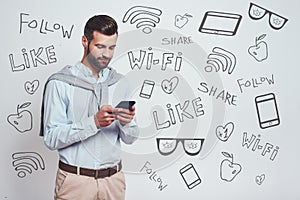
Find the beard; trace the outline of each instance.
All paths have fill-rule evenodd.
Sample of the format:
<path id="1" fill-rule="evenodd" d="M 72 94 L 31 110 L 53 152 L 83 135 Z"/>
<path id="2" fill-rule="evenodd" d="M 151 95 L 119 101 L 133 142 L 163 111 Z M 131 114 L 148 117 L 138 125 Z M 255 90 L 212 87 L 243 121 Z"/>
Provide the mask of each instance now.
<path id="1" fill-rule="evenodd" d="M 87 53 L 87 59 L 90 64 L 96 69 L 100 71 L 101 70 L 107 67 L 110 62 L 111 58 L 105 57 L 106 56 L 99 57 L 95 57 L 90 51 L 89 47 L 88 46 Z"/>

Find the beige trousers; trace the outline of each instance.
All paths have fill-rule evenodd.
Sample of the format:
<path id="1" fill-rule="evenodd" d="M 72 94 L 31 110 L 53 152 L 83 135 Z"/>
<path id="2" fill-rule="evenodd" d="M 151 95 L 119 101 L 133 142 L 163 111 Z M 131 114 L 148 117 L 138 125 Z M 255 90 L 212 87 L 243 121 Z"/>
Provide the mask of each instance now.
<path id="1" fill-rule="evenodd" d="M 125 200 L 125 189 L 126 191 L 125 178 L 123 172 L 118 172 L 112 176 L 101 179 L 94 179 L 96 178 L 80 175 L 78 175 L 66 172 L 60 169 L 58 169 L 56 178 L 55 195 L 54 199 L 57 200 Z"/>

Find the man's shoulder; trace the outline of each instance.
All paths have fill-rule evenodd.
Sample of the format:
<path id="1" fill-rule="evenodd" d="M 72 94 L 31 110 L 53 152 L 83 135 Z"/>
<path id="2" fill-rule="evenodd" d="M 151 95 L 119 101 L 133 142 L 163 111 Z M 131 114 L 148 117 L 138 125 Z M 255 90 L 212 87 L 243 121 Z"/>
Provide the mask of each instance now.
<path id="1" fill-rule="evenodd" d="M 78 73 L 79 69 L 77 65 L 66 65 L 63 67 L 58 71 L 53 74 L 60 73 L 70 74 L 74 74 Z"/>
<path id="2" fill-rule="evenodd" d="M 59 85 L 64 84 L 68 85 L 65 80 L 66 79 L 68 79 L 65 77 L 76 77 L 76 76 L 78 73 L 78 68 L 73 65 L 67 65 L 65 66 L 59 70 L 51 74 L 48 78 L 47 83 L 52 82 L 52 84 L 57 85 L 57 84 Z"/>

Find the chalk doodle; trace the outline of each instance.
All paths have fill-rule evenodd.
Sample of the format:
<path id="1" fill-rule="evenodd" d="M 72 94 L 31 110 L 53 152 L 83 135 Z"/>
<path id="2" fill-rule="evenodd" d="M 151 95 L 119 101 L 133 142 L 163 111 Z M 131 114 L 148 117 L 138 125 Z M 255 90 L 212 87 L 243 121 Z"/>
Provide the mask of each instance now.
<path id="1" fill-rule="evenodd" d="M 199 32 L 205 33 L 212 34 L 227 36 L 231 36 L 235 35 L 241 22 L 242 16 L 238 14 L 221 12 L 209 11 L 207 12 L 206 12 L 199 28 Z"/>
<path id="2" fill-rule="evenodd" d="M 182 104 L 179 103 L 175 105 L 176 110 L 177 112 L 177 116 L 180 122 L 184 122 L 184 117 L 190 119 L 190 120 L 194 119 L 194 116 L 197 117 L 203 116 L 205 113 L 203 109 L 202 101 L 200 97 L 191 100 L 187 100 Z M 167 104 L 167 111 L 169 115 L 170 119 L 171 120 L 166 120 L 163 122 L 159 121 L 157 110 L 153 111 L 153 116 L 156 127 L 157 131 L 158 130 L 170 127 L 172 123 L 172 125 L 176 124 L 176 118 L 174 112 L 175 109 L 173 109 L 171 104 Z M 189 105 L 190 105 L 190 101 L 193 103 L 191 103 L 193 108 L 191 109 Z"/>
<path id="3" fill-rule="evenodd" d="M 174 23 L 175 27 L 179 28 L 180 29 L 184 27 L 189 21 L 189 18 L 193 17 L 193 16 L 187 13 L 183 15 L 183 16 L 179 14 L 178 13 L 175 17 Z"/>
<path id="4" fill-rule="evenodd" d="M 22 178 L 26 177 L 27 174 L 31 174 L 33 171 L 34 170 L 39 170 L 37 169 L 44 170 L 45 170 L 45 164 L 43 159 L 41 155 L 35 152 L 18 152 L 12 154 L 13 161 L 12 164 L 15 169 L 17 172 L 18 177 Z"/>
<path id="5" fill-rule="evenodd" d="M 255 97 L 255 102 L 258 119 L 260 128 L 263 129 L 271 127 L 278 126 L 280 123 L 280 121 L 278 109 L 276 101 L 275 94 L 271 93 L 266 94 L 260 95 Z"/>
<path id="6" fill-rule="evenodd" d="M 136 28 L 143 28 L 143 32 L 147 34 L 151 33 L 152 32 L 152 28 L 156 27 L 156 26 L 160 21 L 160 17 L 162 13 L 162 12 L 160 9 L 151 7 L 143 6 L 134 6 L 127 11 L 124 16 L 122 22 L 125 23 L 129 21 L 131 25 L 132 24 L 136 24 Z"/>
<path id="7" fill-rule="evenodd" d="M 168 79 L 164 79 L 161 84 L 162 89 L 166 94 L 170 94 L 173 93 L 173 92 L 177 86 L 179 82 L 179 78 L 176 76 L 172 77 L 169 81 Z"/>
<path id="8" fill-rule="evenodd" d="M 32 114 L 30 111 L 26 110 L 23 110 L 32 104 L 30 102 L 26 102 L 21 105 L 18 105 L 17 108 L 17 113 L 11 114 L 7 117 L 7 121 L 18 131 L 21 133 L 24 133 L 31 130 L 32 128 L 33 123 Z M 20 110 L 23 109 L 22 111 Z"/>
<path id="9" fill-rule="evenodd" d="M 264 183 L 265 178 L 265 174 L 260 174 L 262 175 L 258 175 L 255 177 L 255 181 L 258 185 L 262 185 L 263 181 Z"/>
<path id="10" fill-rule="evenodd" d="M 201 181 L 200 177 L 195 169 L 195 167 L 190 163 L 180 169 L 179 172 L 185 183 L 188 188 L 188 189 L 192 189 L 201 183 Z"/>
<path id="11" fill-rule="evenodd" d="M 144 80 L 143 84 L 140 91 L 139 96 L 143 98 L 150 99 L 152 95 L 155 84 L 155 82 L 151 80 Z"/>
<path id="12" fill-rule="evenodd" d="M 234 130 L 234 126 L 233 122 L 228 122 L 225 126 L 219 125 L 216 129 L 216 134 L 219 140 L 223 141 L 221 142 L 226 142 L 232 134 Z"/>
<path id="13" fill-rule="evenodd" d="M 32 95 L 36 92 L 39 86 L 39 80 L 34 80 L 32 81 L 26 81 L 24 84 L 25 91 L 29 94 Z"/>
<path id="14" fill-rule="evenodd" d="M 259 133 L 257 136 L 253 134 L 249 137 L 247 132 L 244 132 L 243 134 L 242 143 L 242 147 L 244 147 L 248 149 L 251 149 L 253 152 L 257 150 L 260 151 L 261 151 L 261 156 L 265 156 L 264 157 L 268 154 L 271 154 L 269 158 L 270 160 L 274 161 L 279 151 L 279 146 L 273 147 L 276 146 L 268 142 L 264 143 L 266 144 L 261 144 L 261 136 Z M 252 145 L 252 149 L 251 147 Z"/>
<path id="15" fill-rule="evenodd" d="M 163 181 L 159 175 L 158 177 L 157 171 L 153 170 L 155 169 L 150 168 L 151 164 L 149 161 L 146 161 L 146 162 L 140 170 L 140 172 L 141 172 L 145 171 L 149 176 L 149 180 L 155 182 L 155 183 L 159 183 L 158 187 L 159 191 L 161 191 L 167 187 L 168 186 L 167 184 L 163 185 L 164 184 Z"/>
<path id="16" fill-rule="evenodd" d="M 198 89 L 200 92 L 206 93 L 210 96 L 214 97 L 221 100 L 225 103 L 228 103 L 228 105 L 232 105 L 236 106 L 237 105 L 236 103 L 237 99 L 237 95 L 233 94 L 230 93 L 230 92 L 223 89 L 219 89 L 218 87 L 212 86 L 210 88 L 206 82 L 201 82 L 200 84 L 200 88 L 199 86 Z"/>
<path id="17" fill-rule="evenodd" d="M 19 33 L 22 34 L 23 32 L 24 27 L 28 28 L 29 29 L 34 29 L 38 30 L 40 34 L 44 34 L 53 33 L 57 31 L 61 30 L 62 37 L 70 39 L 72 35 L 72 30 L 73 32 L 74 25 L 71 25 L 71 26 L 68 31 L 62 24 L 58 23 L 52 23 L 52 24 L 48 21 L 44 19 L 39 20 L 35 19 L 28 19 L 30 15 L 31 14 L 25 13 L 20 13 L 20 24 Z"/>
<path id="18" fill-rule="evenodd" d="M 229 182 L 233 181 L 237 175 L 241 172 L 242 168 L 240 164 L 234 162 L 233 158 L 233 154 L 229 154 L 228 152 L 222 152 L 222 154 L 228 159 L 224 159 L 221 163 L 220 168 L 220 176 L 222 180 Z"/>
<path id="19" fill-rule="evenodd" d="M 250 87 L 255 88 L 257 88 L 263 85 L 274 85 L 275 83 L 274 76 L 272 73 L 271 76 L 261 76 L 256 78 L 246 79 L 243 78 L 237 79 L 237 82 L 241 93 L 243 93 L 245 89 Z"/>
<path id="20" fill-rule="evenodd" d="M 161 44 L 164 45 L 189 45 L 195 43 L 192 40 L 191 36 L 180 36 L 178 37 L 165 37 L 161 39 Z"/>
<path id="21" fill-rule="evenodd" d="M 263 34 L 255 38 L 255 44 L 249 47 L 248 49 L 248 53 L 253 57 L 259 62 L 261 62 L 267 59 L 268 57 L 268 46 L 266 42 L 262 40 L 266 37 L 266 34 Z"/>
<path id="22" fill-rule="evenodd" d="M 32 49 L 28 52 L 26 48 L 24 48 L 20 51 L 22 51 L 22 56 L 21 61 L 22 60 L 21 64 L 15 64 L 15 55 L 11 53 L 10 55 L 9 53 L 9 61 L 13 72 L 22 71 L 31 67 L 31 66 L 36 67 L 39 65 L 48 65 L 57 62 L 56 54 L 54 50 L 54 45 L 50 45 L 46 47 L 40 47 L 36 49 Z M 30 57 L 31 59 L 28 58 Z"/>
<path id="23" fill-rule="evenodd" d="M 257 185 L 259 185 L 263 184 L 264 180 L 265 182 L 266 175 L 264 174 L 260 174 L 262 175 L 258 175 L 255 177 L 255 181 Z"/>
<path id="24" fill-rule="evenodd" d="M 177 147 L 179 142 L 181 142 L 183 146 L 185 153 L 191 156 L 194 156 L 199 154 L 202 148 L 204 141 L 204 139 L 202 138 L 156 138 L 158 151 L 161 155 L 166 156 L 171 154 L 175 151 Z"/>
<path id="25" fill-rule="evenodd" d="M 228 71 L 228 74 L 230 74 L 234 71 L 236 64 L 236 58 L 234 54 L 222 48 L 218 47 L 214 47 L 212 51 L 213 52 L 208 55 L 207 65 L 208 64 L 205 68 L 206 73 L 207 72 L 211 72 L 214 71 L 219 72 L 221 68 L 223 72 Z"/>
<path id="26" fill-rule="evenodd" d="M 165 71 L 167 67 L 174 67 L 175 72 L 176 71 L 180 71 L 182 62 L 182 53 L 178 51 L 178 56 L 174 57 L 174 53 L 170 52 L 165 52 L 159 57 L 161 58 L 154 58 L 154 54 L 151 47 L 148 48 L 149 51 L 141 50 L 134 54 L 133 51 L 129 51 L 128 54 L 129 63 L 131 67 L 132 70 L 136 68 L 136 67 L 141 70 L 142 66 L 146 66 L 146 70 L 151 70 L 153 64 L 154 65 L 160 65 L 162 71 Z M 147 57 L 146 59 L 144 58 Z M 144 63 L 145 60 L 145 64 Z"/>
<path id="27" fill-rule="evenodd" d="M 251 2 L 250 3 L 250 4 L 248 12 L 250 18 L 254 20 L 259 20 L 263 18 L 266 14 L 269 14 L 269 24 L 272 28 L 276 30 L 280 30 L 285 25 L 288 20 L 288 19 L 273 12 L 258 5 Z"/>

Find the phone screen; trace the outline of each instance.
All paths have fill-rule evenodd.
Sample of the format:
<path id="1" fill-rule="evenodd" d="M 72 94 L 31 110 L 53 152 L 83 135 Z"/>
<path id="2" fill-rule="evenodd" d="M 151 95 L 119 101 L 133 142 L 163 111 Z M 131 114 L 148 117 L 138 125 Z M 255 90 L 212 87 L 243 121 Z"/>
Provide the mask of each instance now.
<path id="1" fill-rule="evenodd" d="M 130 109 L 135 103 L 135 101 L 122 101 L 115 107 L 117 108 L 121 108 Z"/>
<path id="2" fill-rule="evenodd" d="M 270 99 L 270 100 L 262 102 L 257 104 L 258 106 L 259 113 L 261 120 L 261 122 L 264 122 L 272 120 L 279 118 L 278 117 L 276 113 L 275 103 L 273 99 Z"/>

